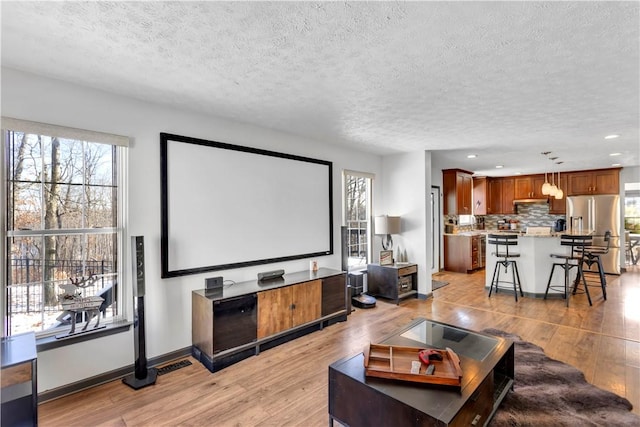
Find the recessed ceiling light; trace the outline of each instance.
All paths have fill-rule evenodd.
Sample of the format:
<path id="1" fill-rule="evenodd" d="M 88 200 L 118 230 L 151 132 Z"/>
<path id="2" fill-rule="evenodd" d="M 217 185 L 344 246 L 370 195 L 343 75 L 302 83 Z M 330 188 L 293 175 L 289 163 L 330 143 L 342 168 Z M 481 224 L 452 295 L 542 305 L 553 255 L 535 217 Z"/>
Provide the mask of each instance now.
<path id="1" fill-rule="evenodd" d="M 495 168 L 499 169 L 503 168 L 503 165 L 499 165 L 495 166 Z"/>
<path id="2" fill-rule="evenodd" d="M 615 167 L 620 166 L 622 165 L 619 163 L 613 163 L 611 166 Z"/>
<path id="3" fill-rule="evenodd" d="M 612 135 L 608 135 L 603 138 L 605 139 L 614 139 L 619 137 L 621 135 L 615 134 L 610 134 Z"/>
<path id="4" fill-rule="evenodd" d="M 476 158 L 478 156 L 475 154 L 471 154 L 467 155 L 467 158 L 472 159 L 472 158 Z"/>
<path id="5" fill-rule="evenodd" d="M 519 172 L 515 172 L 515 175 L 520 175 L 523 173 Z"/>
<path id="6" fill-rule="evenodd" d="M 611 153 L 610 156 L 619 156 L 623 153 L 615 152 L 617 153 Z"/>

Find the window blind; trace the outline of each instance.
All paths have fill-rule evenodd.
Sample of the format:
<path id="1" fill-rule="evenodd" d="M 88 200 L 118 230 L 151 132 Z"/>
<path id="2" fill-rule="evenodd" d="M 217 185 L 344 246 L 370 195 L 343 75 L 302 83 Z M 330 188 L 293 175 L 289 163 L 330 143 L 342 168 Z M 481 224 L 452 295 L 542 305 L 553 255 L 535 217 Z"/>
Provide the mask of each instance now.
<path id="1" fill-rule="evenodd" d="M 129 143 L 129 137 L 94 131 L 55 125 L 6 117 L 2 117 L 2 129 L 39 135 L 45 135 L 55 137 L 106 144 L 119 146 L 128 147 Z"/>

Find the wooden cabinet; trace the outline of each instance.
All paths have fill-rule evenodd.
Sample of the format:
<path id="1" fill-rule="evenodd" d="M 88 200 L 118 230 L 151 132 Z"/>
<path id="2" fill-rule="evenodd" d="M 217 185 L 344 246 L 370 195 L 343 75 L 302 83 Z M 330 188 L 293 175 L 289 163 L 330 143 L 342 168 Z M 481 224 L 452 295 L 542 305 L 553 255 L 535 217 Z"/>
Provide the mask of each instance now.
<path id="1" fill-rule="evenodd" d="M 267 337 L 317 319 L 321 317 L 322 280 L 315 280 L 306 283 L 264 291 L 258 293 L 258 330 L 257 335 L 258 339 Z"/>
<path id="2" fill-rule="evenodd" d="M 527 199 L 532 198 L 532 184 L 530 178 L 525 176 L 514 178 L 514 195 L 515 199 Z"/>
<path id="3" fill-rule="evenodd" d="M 502 178 L 490 178 L 487 182 L 487 214 L 502 214 Z"/>
<path id="4" fill-rule="evenodd" d="M 467 273 L 482 267 L 482 251 L 485 249 L 481 247 L 481 236 L 477 235 L 473 236 L 463 235 L 444 235 L 444 270 L 449 271 Z"/>
<path id="5" fill-rule="evenodd" d="M 545 179 L 544 175 L 540 174 L 541 175 L 536 175 L 532 176 L 531 180 L 532 184 L 532 198 L 536 199 L 540 199 L 547 198 L 547 196 L 542 194 L 542 187 L 545 181 Z"/>
<path id="6" fill-rule="evenodd" d="M 298 285 L 291 286 L 293 307 L 292 308 L 292 326 L 295 327 L 315 320 L 321 318 L 322 286 L 322 280 L 316 280 Z"/>
<path id="7" fill-rule="evenodd" d="M 346 309 L 347 294 L 346 289 L 346 274 L 332 276 L 322 280 L 322 298 L 321 315 L 326 316 Z"/>
<path id="8" fill-rule="evenodd" d="M 568 180 L 567 185 L 566 194 L 570 196 L 575 195 L 617 194 L 620 192 L 619 185 L 619 169 L 602 169 L 600 170 L 595 170 L 572 172 L 566 174 Z"/>
<path id="9" fill-rule="evenodd" d="M 258 281 L 254 280 L 238 283 L 231 287 L 216 291 L 196 290 L 192 292 L 192 355 L 211 371 L 215 372 L 241 360 L 259 353 L 261 349 L 267 349 L 338 322 L 347 320 L 348 309 L 346 273 L 328 268 L 321 268 L 316 272 L 303 271 L 286 274 L 281 278 L 270 281 Z"/>
<path id="10" fill-rule="evenodd" d="M 500 178 L 492 178 L 487 181 L 487 199 L 487 214 L 508 214 L 515 213 L 515 208 L 513 204 L 515 193 L 515 182 L 513 177 L 504 177 Z"/>
<path id="11" fill-rule="evenodd" d="M 510 177 L 502 178 L 502 211 L 498 213 L 507 214 L 512 214 L 516 213 L 515 207 L 513 201 L 515 198 L 515 183 L 514 178 Z"/>
<path id="12" fill-rule="evenodd" d="M 557 199 L 554 197 L 549 196 L 549 213 L 562 215 L 566 214 L 566 208 L 567 186 L 567 174 L 561 175 L 559 183 L 556 178 L 556 185 L 560 184 L 560 189 L 562 189 L 564 194 L 562 199 Z"/>
<path id="13" fill-rule="evenodd" d="M 399 265 L 390 265 L 368 264 L 367 269 L 367 279 L 368 289 L 367 293 L 377 296 L 393 300 L 398 304 L 400 300 L 408 297 L 417 295 L 417 264 Z"/>
<path id="14" fill-rule="evenodd" d="M 457 195 L 457 207 L 459 214 L 471 215 L 472 211 L 472 178 L 470 175 L 462 174 L 458 174 L 457 181 L 458 182 L 457 187 L 458 188 Z"/>
<path id="15" fill-rule="evenodd" d="M 2 395 L 1 412 L 3 426 L 37 426 L 38 422 L 37 405 L 37 358 L 35 333 L 28 333 L 1 338 L 1 383 L 0 394 Z"/>
<path id="16" fill-rule="evenodd" d="M 547 198 L 547 196 L 542 194 L 541 189 L 545 181 L 544 175 L 541 174 L 537 175 L 531 175 L 516 177 L 514 179 L 514 199 L 538 199 Z"/>
<path id="17" fill-rule="evenodd" d="M 489 180 L 485 177 L 479 177 L 477 178 L 473 178 L 472 182 L 473 182 L 472 200 L 473 204 L 473 215 L 486 215 L 488 212 L 487 181 Z"/>
<path id="18" fill-rule="evenodd" d="M 468 215 L 472 214 L 472 189 L 473 185 L 472 178 L 472 172 L 456 169 L 443 170 L 443 186 L 444 202 L 443 211 L 445 215 Z"/>
<path id="19" fill-rule="evenodd" d="M 549 199 L 549 213 L 554 214 L 564 214 L 566 210 L 566 196 L 581 195 L 612 194 L 619 194 L 619 168 L 560 173 L 560 187 L 564 193 L 563 199 L 557 199 L 542 194 L 541 190 L 545 180 L 544 174 L 491 178 L 473 178 L 473 187 L 472 210 L 474 215 L 486 215 L 513 214 L 517 213 L 513 201 L 521 199 Z M 459 195 L 464 199 L 464 189 L 458 190 L 457 186 L 464 186 L 464 182 L 459 176 L 463 171 L 455 169 L 443 171 L 445 194 L 445 214 L 466 214 L 465 206 L 460 207 L 458 199 Z M 554 181 L 549 175 L 547 179 L 549 183 Z M 556 172 L 555 171 L 555 184 L 558 185 Z M 455 188 L 455 191 L 451 190 L 447 193 L 448 188 Z"/>
<path id="20" fill-rule="evenodd" d="M 257 335 L 258 339 L 263 338 L 288 329 L 292 328 L 292 313 L 293 307 L 291 287 L 286 287 L 260 292 L 258 294 L 258 298 Z"/>

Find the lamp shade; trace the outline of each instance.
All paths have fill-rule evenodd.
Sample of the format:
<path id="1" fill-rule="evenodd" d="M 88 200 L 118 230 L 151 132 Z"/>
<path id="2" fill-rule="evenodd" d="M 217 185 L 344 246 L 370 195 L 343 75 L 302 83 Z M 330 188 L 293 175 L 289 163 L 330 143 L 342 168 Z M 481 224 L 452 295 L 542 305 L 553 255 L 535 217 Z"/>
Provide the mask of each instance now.
<path id="1" fill-rule="evenodd" d="M 381 235 L 400 234 L 400 216 L 390 216 L 384 215 L 382 216 L 376 216 L 374 223 L 374 231 L 376 235 Z"/>

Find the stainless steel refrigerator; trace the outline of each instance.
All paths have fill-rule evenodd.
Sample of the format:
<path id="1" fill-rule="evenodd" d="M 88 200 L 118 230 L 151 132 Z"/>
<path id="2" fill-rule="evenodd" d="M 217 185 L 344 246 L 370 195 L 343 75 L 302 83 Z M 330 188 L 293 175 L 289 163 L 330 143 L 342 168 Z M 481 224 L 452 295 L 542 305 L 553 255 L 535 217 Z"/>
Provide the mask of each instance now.
<path id="1" fill-rule="evenodd" d="M 620 199 L 618 195 L 596 195 L 594 196 L 575 196 L 567 197 L 567 205 L 566 218 L 567 230 L 576 230 L 581 226 L 583 231 L 593 231 L 593 245 L 606 246 L 604 239 L 605 232 L 610 230 L 611 234 L 609 253 L 601 257 L 603 268 L 606 274 L 620 274 L 620 262 L 619 258 L 620 244 Z M 592 265 L 592 271 L 598 268 Z"/>

